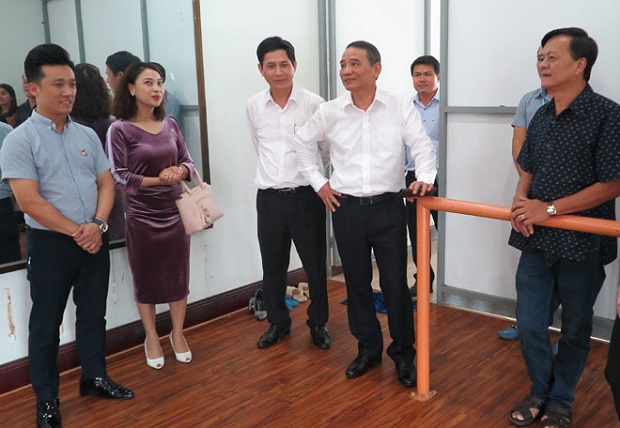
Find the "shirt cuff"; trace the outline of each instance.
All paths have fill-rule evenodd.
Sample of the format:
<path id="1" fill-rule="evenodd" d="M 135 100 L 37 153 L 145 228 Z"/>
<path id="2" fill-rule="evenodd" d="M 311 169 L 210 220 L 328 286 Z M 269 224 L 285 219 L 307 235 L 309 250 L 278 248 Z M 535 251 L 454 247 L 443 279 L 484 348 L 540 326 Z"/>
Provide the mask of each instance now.
<path id="1" fill-rule="evenodd" d="M 320 174 L 316 173 L 318 174 L 312 176 L 310 179 L 310 183 L 314 190 L 318 193 L 318 192 L 328 181 L 325 177 Z"/>
<path id="2" fill-rule="evenodd" d="M 433 184 L 437 175 L 434 173 L 416 173 L 416 181 L 420 181 L 429 184 Z"/>

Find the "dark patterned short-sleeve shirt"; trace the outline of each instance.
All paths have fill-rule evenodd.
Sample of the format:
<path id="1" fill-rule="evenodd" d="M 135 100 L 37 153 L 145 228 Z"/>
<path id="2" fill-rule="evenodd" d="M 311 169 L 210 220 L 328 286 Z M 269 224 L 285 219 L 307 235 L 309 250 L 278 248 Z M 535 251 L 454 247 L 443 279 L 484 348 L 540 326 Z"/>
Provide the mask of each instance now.
<path id="1" fill-rule="evenodd" d="M 549 202 L 571 195 L 596 183 L 620 179 L 620 105 L 594 92 L 588 85 L 569 107 L 556 116 L 554 100 L 542 106 L 531 121 L 523 148 L 517 159 L 522 169 L 532 175 L 528 198 Z M 592 249 L 592 234 L 538 226 L 534 226 L 536 232 L 528 238 L 513 230 L 508 243 L 516 248 L 524 251 L 543 250 L 574 260 L 583 260 L 587 251 Z M 581 216 L 615 220 L 615 201 L 611 200 L 590 209 L 572 214 Z M 617 257 L 617 238 L 601 236 L 603 264 L 608 264 Z"/>

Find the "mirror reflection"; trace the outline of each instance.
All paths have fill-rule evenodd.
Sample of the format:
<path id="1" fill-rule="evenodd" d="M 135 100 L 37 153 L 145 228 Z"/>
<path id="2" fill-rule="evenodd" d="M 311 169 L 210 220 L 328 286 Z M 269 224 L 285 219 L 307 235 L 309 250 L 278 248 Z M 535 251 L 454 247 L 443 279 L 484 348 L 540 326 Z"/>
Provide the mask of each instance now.
<path id="1" fill-rule="evenodd" d="M 111 122 L 109 107 L 116 83 L 121 77 L 125 66 L 136 60 L 153 61 L 161 66 L 165 81 L 167 114 L 178 122 L 197 168 L 204 173 L 200 132 L 199 89 L 196 68 L 192 0 L 180 0 L 173 2 L 158 0 L 110 0 L 103 2 L 95 0 L 0 0 L 0 8 L 7 19 L 2 22 L 4 37 L 0 38 L 0 51 L 3 59 L 0 66 L 0 116 L 0 140 L 8 132 L 28 118 L 35 102 L 27 91 L 27 82 L 23 82 L 23 62 L 26 54 L 33 46 L 48 42 L 59 44 L 69 52 L 76 66 L 78 93 L 72 118 L 78 122 L 93 128 L 103 142 L 107 128 Z M 23 217 L 7 186 L 0 187 L 0 273 L 23 267 L 26 249 Z M 122 244 L 124 225 L 122 194 L 116 195 L 115 208 L 110 219 L 110 238 L 117 246 Z M 110 21 L 124 31 L 110 31 Z"/>

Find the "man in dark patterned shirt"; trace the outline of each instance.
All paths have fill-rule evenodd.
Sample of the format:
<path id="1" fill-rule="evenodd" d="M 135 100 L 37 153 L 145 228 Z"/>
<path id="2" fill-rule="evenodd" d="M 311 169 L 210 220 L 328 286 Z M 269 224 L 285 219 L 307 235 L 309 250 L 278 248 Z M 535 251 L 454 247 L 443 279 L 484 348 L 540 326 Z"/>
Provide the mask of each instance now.
<path id="1" fill-rule="evenodd" d="M 616 238 L 536 226 L 551 216 L 569 214 L 615 220 L 615 198 L 620 195 L 620 105 L 594 92 L 587 83 L 598 52 L 597 43 L 579 28 L 566 28 L 550 31 L 542 39 L 541 87 L 554 93 L 554 99 L 540 108 L 532 120 L 518 162 L 524 172 L 519 180 L 511 211 L 512 230 L 509 244 L 522 251 L 516 276 L 517 300 L 516 316 L 519 327 L 522 353 L 532 384 L 529 396 L 512 410 L 509 417 L 512 423 L 523 427 L 542 414 L 543 426 L 568 428 L 575 388 L 585 366 L 589 352 L 594 303 L 605 279 L 604 267 L 618 256 Z M 556 299 L 562 306 L 562 332 L 557 358 L 553 358 L 547 327 Z"/>

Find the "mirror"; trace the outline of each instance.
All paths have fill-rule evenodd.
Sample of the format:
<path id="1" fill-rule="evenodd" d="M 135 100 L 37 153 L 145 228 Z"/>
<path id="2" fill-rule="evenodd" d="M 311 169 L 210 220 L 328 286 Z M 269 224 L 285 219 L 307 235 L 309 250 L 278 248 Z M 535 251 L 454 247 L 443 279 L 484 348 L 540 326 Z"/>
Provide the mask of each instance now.
<path id="1" fill-rule="evenodd" d="M 38 44 L 49 42 L 61 45 L 69 52 L 74 63 L 89 63 L 97 66 L 105 79 L 105 60 L 112 53 L 123 50 L 129 51 L 143 60 L 160 62 L 166 69 L 165 89 L 175 96 L 181 106 L 181 112 L 177 118 L 193 160 L 205 179 L 209 180 L 205 104 L 204 80 L 200 26 L 199 0 L 177 0 L 173 2 L 164 0 L 75 0 L 0 0 L 0 9 L 3 15 L 3 36 L 0 40 L 0 50 L 2 57 L 0 64 L 0 83 L 7 83 L 15 89 L 18 106 L 26 100 L 22 90 L 23 61 L 28 51 Z M 26 264 L 22 261 L 0 265 L 0 274 L 24 268 Z M 23 233 L 20 244 L 22 255 L 26 254 Z M 114 241 L 110 248 L 115 248 L 124 245 L 124 241 Z"/>

